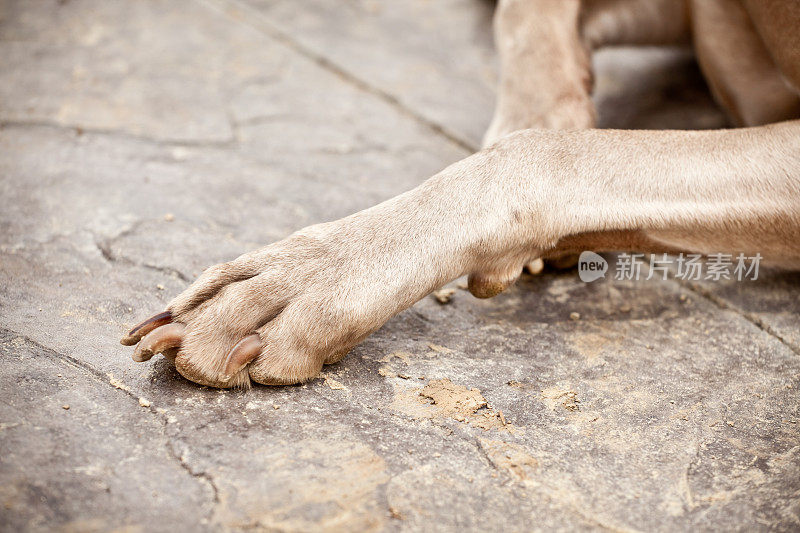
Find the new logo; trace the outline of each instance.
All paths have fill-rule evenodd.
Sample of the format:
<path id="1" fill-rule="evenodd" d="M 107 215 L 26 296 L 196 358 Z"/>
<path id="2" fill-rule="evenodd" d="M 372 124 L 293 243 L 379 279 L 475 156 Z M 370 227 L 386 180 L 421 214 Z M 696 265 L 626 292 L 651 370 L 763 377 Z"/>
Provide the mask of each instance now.
<path id="1" fill-rule="evenodd" d="M 580 279 L 584 282 L 592 282 L 600 278 L 604 278 L 605 274 L 608 270 L 608 263 L 602 256 L 590 251 L 584 251 L 579 255 L 578 268 L 578 272 Z"/>

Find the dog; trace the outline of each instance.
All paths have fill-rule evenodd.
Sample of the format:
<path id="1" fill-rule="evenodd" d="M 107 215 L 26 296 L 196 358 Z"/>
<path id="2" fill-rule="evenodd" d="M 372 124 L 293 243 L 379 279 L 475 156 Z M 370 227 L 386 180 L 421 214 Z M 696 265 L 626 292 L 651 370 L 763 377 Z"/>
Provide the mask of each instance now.
<path id="1" fill-rule="evenodd" d="M 589 249 L 599 251 L 730 253 L 762 254 L 764 261 L 785 268 L 800 268 L 800 4 L 795 0 L 498 0 L 493 26 L 501 67 L 496 109 L 481 151 L 450 166 L 412 190 L 343 219 L 307 227 L 278 242 L 207 269 L 161 313 L 136 326 L 120 342 L 135 346 L 134 361 L 146 361 L 158 352 L 173 360 L 178 371 L 193 382 L 216 387 L 248 387 L 251 381 L 273 386 L 308 381 L 396 314 L 448 282 L 467 274 L 470 293 L 480 298 L 493 297 L 515 282 L 526 265 L 533 271 L 541 270 L 541 261 Z M 591 53 L 607 45 L 665 45 L 690 42 L 712 93 L 738 128 L 709 131 L 625 131 L 593 129 Z"/>

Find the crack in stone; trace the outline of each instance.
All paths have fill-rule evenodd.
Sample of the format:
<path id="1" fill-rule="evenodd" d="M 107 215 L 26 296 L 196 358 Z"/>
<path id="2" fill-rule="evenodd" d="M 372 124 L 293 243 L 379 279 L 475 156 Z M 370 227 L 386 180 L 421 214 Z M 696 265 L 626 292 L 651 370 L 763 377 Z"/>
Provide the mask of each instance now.
<path id="1" fill-rule="evenodd" d="M 166 429 L 170 423 L 164 416 L 162 420 L 164 424 L 165 433 L 164 431 L 166 446 L 170 455 L 179 463 L 180 467 L 193 477 L 201 480 L 210 487 L 213 495 L 213 504 L 204 518 L 211 524 L 216 508 L 220 504 L 219 489 L 212 475 L 205 471 L 195 472 L 182 455 L 177 452 L 175 448 L 175 443 L 166 434 Z"/>
<path id="2" fill-rule="evenodd" d="M 682 486 L 681 489 L 683 499 L 685 504 L 689 511 L 693 510 L 697 507 L 691 487 L 690 478 L 692 471 L 696 464 L 699 462 L 701 449 L 701 444 L 698 442 L 695 447 L 695 452 L 692 457 L 688 462 L 683 474 L 681 481 Z"/>
<path id="3" fill-rule="evenodd" d="M 232 138 L 218 141 L 189 140 L 165 139 L 127 132 L 119 129 L 88 128 L 83 126 L 63 124 L 49 120 L 0 120 L 0 130 L 7 128 L 46 128 L 66 132 L 70 132 L 76 135 L 96 135 L 150 143 L 159 146 L 171 147 L 204 148 L 233 148 L 238 146 L 238 139 L 232 122 Z"/>
<path id="4" fill-rule="evenodd" d="M 29 345 L 33 346 L 50 358 L 72 366 L 89 374 L 99 382 L 114 389 L 139 402 L 139 396 L 128 389 L 116 386 L 110 382 L 107 375 L 88 364 L 78 359 L 45 346 L 31 338 L 27 336 L 5 328 L 0 328 L 0 336 L 5 336 L 22 339 Z M 162 433 L 169 456 L 177 461 L 182 470 L 186 471 L 190 476 L 199 480 L 209 488 L 212 494 L 212 504 L 205 517 L 210 523 L 220 501 L 218 486 L 209 472 L 201 471 L 197 472 L 193 470 L 186 460 L 175 449 L 175 444 L 167 432 L 169 421 L 165 414 L 159 412 L 151 406 L 145 409 L 157 418 L 162 423 Z"/>
<path id="5" fill-rule="evenodd" d="M 480 444 L 477 438 L 472 438 L 468 431 L 455 431 L 452 428 L 433 419 L 426 419 L 433 426 L 440 429 L 449 432 L 449 436 L 455 437 L 460 441 L 476 449 L 480 457 L 487 465 L 492 470 L 501 474 L 503 473 L 491 459 L 486 451 Z M 628 532 L 633 531 L 625 527 L 607 524 L 601 518 L 596 518 L 582 509 L 573 501 L 554 497 L 551 493 L 555 492 L 551 490 L 549 494 L 543 494 L 553 502 L 557 502 L 566 506 L 579 517 L 588 522 L 605 530 L 617 532 Z M 405 421 L 414 421 L 414 418 L 407 418 L 397 413 L 389 412 L 389 416 L 395 418 Z M 500 482 L 501 486 L 508 487 L 514 484 L 513 480 L 509 476 L 505 476 L 505 482 Z M 543 487 L 550 489 L 549 483 L 542 483 Z"/>
<path id="6" fill-rule="evenodd" d="M 480 445 L 476 438 L 471 435 L 469 430 L 463 431 L 461 427 L 456 430 L 449 426 L 433 418 L 425 418 L 424 420 L 430 423 L 433 427 L 445 432 L 447 436 L 455 438 L 476 449 L 492 469 L 497 470 L 496 466 L 489 458 L 485 451 Z M 405 423 L 411 422 L 412 423 L 421 421 L 404 414 L 382 409 L 381 412 L 387 414 L 392 418 L 396 419 Z M 368 405 L 361 402 L 354 398 L 350 404 L 358 406 L 363 415 L 368 415 L 371 410 Z M 320 397 L 330 401 L 330 397 L 311 387 L 311 391 Z"/>
<path id="7" fill-rule="evenodd" d="M 232 146 L 239 146 L 241 143 L 241 139 L 240 124 L 236 119 L 232 110 L 229 107 L 226 111 L 226 117 L 228 121 L 231 132 L 231 142 Z"/>
<path id="8" fill-rule="evenodd" d="M 497 465 L 490 457 L 487 451 L 480 443 L 479 439 L 476 437 L 472 443 L 488 466 L 493 470 L 500 472 L 500 470 Z"/>
<path id="9" fill-rule="evenodd" d="M 287 48 L 311 61 L 321 68 L 335 75 L 343 81 L 363 92 L 371 94 L 390 106 L 404 116 L 408 117 L 467 152 L 467 156 L 476 152 L 480 149 L 453 131 L 419 113 L 407 106 L 396 96 L 367 82 L 331 60 L 292 38 L 268 19 L 264 14 L 248 5 L 236 0 L 198 0 L 202 3 L 232 18 L 232 12 L 238 11 L 246 14 L 247 18 L 236 18 L 237 21 L 265 34 Z"/>
<path id="10" fill-rule="evenodd" d="M 6 328 L 0 328 L 0 336 L 6 336 L 19 338 L 23 340 L 28 344 L 37 348 L 51 357 L 59 360 L 79 369 L 89 373 L 100 381 L 108 385 L 114 387 L 108 381 L 107 375 L 84 362 L 71 356 L 56 351 L 42 344 L 27 336 Z M 138 400 L 138 396 L 133 395 L 133 393 L 118 388 L 128 395 Z"/>
<path id="11" fill-rule="evenodd" d="M 712 303 L 720 309 L 730 311 L 740 316 L 758 328 L 774 338 L 791 350 L 795 355 L 800 355 L 800 346 L 797 346 L 785 338 L 776 331 L 760 317 L 754 313 L 749 312 L 740 308 L 720 297 L 698 284 L 680 280 L 675 280 L 679 285 L 684 287 Z"/>
<path id="12" fill-rule="evenodd" d="M 179 270 L 172 267 L 156 265 L 149 263 L 135 261 L 125 256 L 115 253 L 112 248 L 113 244 L 121 238 L 134 233 L 145 221 L 141 220 L 123 230 L 116 235 L 105 239 L 100 239 L 95 235 L 94 242 L 102 257 L 107 261 L 111 263 L 120 263 L 133 266 L 145 268 L 167 274 L 177 278 L 187 283 L 192 281 L 192 278 Z"/>
<path id="13" fill-rule="evenodd" d="M 548 491 L 540 494 L 553 502 L 563 505 L 581 519 L 595 526 L 608 531 L 627 533 L 633 531 L 627 527 L 607 523 L 603 518 L 594 516 L 594 511 L 590 509 L 583 509 L 580 502 L 554 496 L 556 492 L 549 483 L 543 482 L 541 486 Z M 447 436 L 457 439 L 477 451 L 482 461 L 486 463 L 488 468 L 502 475 L 502 472 L 491 459 L 486 451 L 480 444 L 478 438 L 474 436 L 475 431 L 457 424 L 456 429 L 432 418 L 423 419 L 430 423 L 433 428 L 446 432 Z M 404 423 L 421 422 L 411 417 L 382 408 L 381 412 Z M 362 414 L 367 414 L 369 409 L 355 398 L 348 405 L 358 407 Z M 502 487 L 509 487 L 515 484 L 508 476 L 505 481 L 498 481 Z M 322 398 L 331 401 L 329 397 L 312 387 L 310 390 Z"/>

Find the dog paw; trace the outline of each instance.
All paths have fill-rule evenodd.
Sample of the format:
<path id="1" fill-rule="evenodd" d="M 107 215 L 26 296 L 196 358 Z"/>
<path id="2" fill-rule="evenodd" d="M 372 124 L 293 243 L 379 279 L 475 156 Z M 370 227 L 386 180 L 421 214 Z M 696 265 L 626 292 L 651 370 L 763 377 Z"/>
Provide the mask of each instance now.
<path id="1" fill-rule="evenodd" d="M 184 377 L 201 384 L 218 387 L 247 387 L 251 380 L 267 385 L 282 385 L 303 382 L 318 375 L 323 365 L 337 362 L 354 346 L 399 311 L 411 305 L 442 283 L 443 261 L 429 256 L 427 248 L 414 245 L 411 239 L 397 239 L 397 234 L 377 229 L 371 222 L 343 219 L 335 222 L 307 228 L 279 242 L 208 269 L 187 289 L 170 303 L 165 311 L 154 316 L 135 327 L 120 341 L 126 345 L 136 345 L 133 360 L 146 361 L 159 352 L 174 360 L 176 368 Z"/>

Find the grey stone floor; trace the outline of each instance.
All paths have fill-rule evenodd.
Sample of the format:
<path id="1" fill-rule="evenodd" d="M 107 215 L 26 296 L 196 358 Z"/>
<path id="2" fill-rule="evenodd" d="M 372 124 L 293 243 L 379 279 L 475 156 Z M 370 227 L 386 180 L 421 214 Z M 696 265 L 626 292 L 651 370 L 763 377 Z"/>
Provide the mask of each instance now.
<path id="1" fill-rule="evenodd" d="M 203 388 L 183 380 L 163 359 L 137 366 L 117 340 L 134 322 L 159 309 L 202 269 L 315 222 L 337 218 L 401 192 L 475 149 L 492 110 L 495 61 L 490 32 L 491 2 L 480 0 L 102 0 L 4 0 L 0 2 L 0 522 L 2 530 L 124 531 L 269 530 L 287 531 L 636 530 L 799 530 L 800 515 L 800 275 L 766 271 L 757 282 L 684 284 L 673 281 L 581 283 L 574 272 L 528 277 L 494 300 L 477 301 L 460 288 L 447 306 L 429 297 L 389 322 L 322 378 L 301 386 L 234 392 Z M 597 55 L 597 99 L 603 127 L 701 128 L 725 125 L 685 52 L 620 50 Z"/>

